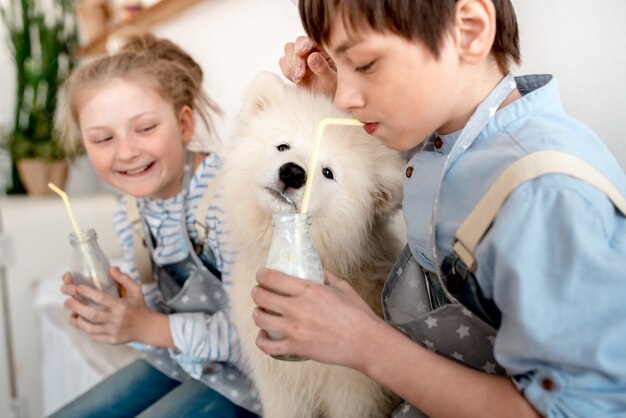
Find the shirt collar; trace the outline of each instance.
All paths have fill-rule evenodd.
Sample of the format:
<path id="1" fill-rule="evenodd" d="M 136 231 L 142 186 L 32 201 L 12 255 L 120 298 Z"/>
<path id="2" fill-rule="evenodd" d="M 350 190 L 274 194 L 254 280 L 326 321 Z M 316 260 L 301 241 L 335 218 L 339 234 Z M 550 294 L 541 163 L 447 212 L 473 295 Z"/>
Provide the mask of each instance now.
<path id="1" fill-rule="evenodd" d="M 552 75 L 529 75 L 516 78 L 517 87 L 523 97 L 499 110 L 481 133 L 480 137 L 488 137 L 497 132 L 501 131 L 503 127 L 529 113 L 541 107 L 550 106 L 554 106 L 561 108 L 557 82 Z M 443 155 L 449 154 L 462 132 L 462 129 L 449 134 L 443 135 L 435 133 L 431 135 L 422 148 L 423 151 L 434 152 Z M 441 140 L 441 146 L 436 148 L 437 137 Z"/>
<path id="2" fill-rule="evenodd" d="M 551 75 L 529 75 L 515 78 L 518 89 L 522 97 L 499 110 L 489 122 L 478 137 L 481 138 L 487 138 L 506 129 L 507 125 L 523 119 L 531 113 L 539 109 L 552 108 L 558 112 L 562 112 L 562 107 L 558 91 L 558 84 L 555 78 Z"/>

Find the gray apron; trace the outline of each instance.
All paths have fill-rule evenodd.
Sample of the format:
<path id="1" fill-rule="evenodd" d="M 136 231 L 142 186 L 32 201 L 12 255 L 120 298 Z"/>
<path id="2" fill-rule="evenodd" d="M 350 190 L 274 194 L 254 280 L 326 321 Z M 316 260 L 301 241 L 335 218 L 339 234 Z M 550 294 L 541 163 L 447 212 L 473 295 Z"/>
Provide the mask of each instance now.
<path id="1" fill-rule="evenodd" d="M 502 103 L 516 87 L 514 77 L 509 73 L 479 106 L 466 125 L 445 161 L 439 181 L 438 191 L 433 204 L 431 224 L 431 242 L 433 262 L 436 272 L 427 272 L 417 263 L 407 244 L 400 258 L 395 264 L 385 284 L 382 295 L 383 311 L 387 321 L 408 335 L 413 341 L 438 354 L 467 366 L 486 373 L 504 375 L 505 371 L 496 361 L 493 354 L 493 346 L 500 320 L 498 311 L 491 301 L 484 299 L 474 277 L 466 272 L 452 255 L 439 264 L 435 239 L 436 216 L 444 176 L 453 163 L 474 141 Z M 392 417 L 412 418 L 426 416 L 406 401 L 392 413 Z"/>
<path id="2" fill-rule="evenodd" d="M 210 315 L 218 311 L 229 311 L 228 299 L 221 282 L 221 274 L 217 268 L 214 254 L 208 245 L 194 246 L 189 237 L 185 217 L 186 212 L 183 208 L 181 219 L 182 228 L 189 251 L 187 257 L 181 261 L 165 265 L 154 265 L 157 286 L 163 297 L 163 302 L 156 306 L 160 312 L 167 314 L 190 312 L 202 312 Z M 252 383 L 240 370 L 230 363 L 218 362 L 209 362 L 204 366 L 202 375 L 199 380 L 234 403 L 257 414 L 261 414 L 261 405 L 257 398 L 257 392 Z M 152 351 L 142 352 L 142 357 L 154 367 L 172 379 L 183 382 L 192 379 L 170 355 L 167 348 L 159 348 Z M 154 246 L 151 233 L 143 217 L 145 243 L 153 254 Z M 184 182 L 185 190 L 188 190 L 191 165 L 188 161 L 185 173 Z"/>

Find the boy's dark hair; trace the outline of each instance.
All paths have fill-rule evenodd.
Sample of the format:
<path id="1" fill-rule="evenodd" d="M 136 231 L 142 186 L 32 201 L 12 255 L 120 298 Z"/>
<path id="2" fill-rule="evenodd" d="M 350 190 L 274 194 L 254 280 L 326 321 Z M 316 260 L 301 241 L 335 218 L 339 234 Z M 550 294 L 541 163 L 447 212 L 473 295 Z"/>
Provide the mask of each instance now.
<path id="1" fill-rule="evenodd" d="M 299 0 L 299 10 L 303 26 L 308 36 L 321 45 L 328 41 L 333 17 L 340 11 L 347 29 L 357 28 L 363 24 L 367 24 L 376 31 L 388 30 L 410 40 L 417 39 L 423 41 L 434 55 L 438 57 L 446 29 L 451 25 L 454 18 L 456 0 Z M 506 73 L 511 63 L 520 64 L 521 60 L 519 45 L 518 25 L 514 9 L 510 0 L 492 0 L 496 10 L 496 35 L 492 49 L 492 53 L 500 69 Z"/>

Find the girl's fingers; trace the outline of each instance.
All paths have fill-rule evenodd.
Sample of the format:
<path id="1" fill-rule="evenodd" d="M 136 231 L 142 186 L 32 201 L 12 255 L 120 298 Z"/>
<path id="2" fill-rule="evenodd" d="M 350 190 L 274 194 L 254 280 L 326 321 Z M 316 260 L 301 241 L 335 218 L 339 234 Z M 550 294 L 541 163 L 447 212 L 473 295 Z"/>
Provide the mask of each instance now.
<path id="1" fill-rule="evenodd" d="M 65 273 L 62 277 L 63 284 L 61 287 L 61 292 L 64 294 L 71 296 L 75 296 L 76 294 L 76 285 L 73 284 L 73 282 L 71 274 L 67 273 Z"/>
<path id="2" fill-rule="evenodd" d="M 76 290 L 77 295 L 83 296 L 89 299 L 97 304 L 107 308 L 111 308 L 119 302 L 118 298 L 115 298 L 105 293 L 86 285 L 78 285 Z"/>
<path id="3" fill-rule="evenodd" d="M 67 272 L 63 274 L 62 279 L 65 285 L 66 284 L 71 284 L 73 283 L 73 279 L 70 273 L 68 272 Z"/>
<path id="4" fill-rule="evenodd" d="M 71 296 L 77 296 L 76 289 L 77 286 L 73 284 L 63 284 L 61 288 L 61 292 L 66 295 Z"/>
<path id="5" fill-rule="evenodd" d="M 70 315 L 69 319 L 68 317 L 68 322 L 71 326 L 76 327 L 76 322 L 79 317 L 79 315 L 73 312 Z"/>
<path id="6" fill-rule="evenodd" d="M 134 298 L 138 297 L 143 294 L 140 285 L 133 280 L 130 276 L 124 273 L 117 267 L 112 267 L 110 271 L 112 277 L 119 285 L 125 289 L 126 297 Z"/>
<path id="7" fill-rule="evenodd" d="M 84 304 L 73 298 L 67 298 L 64 304 L 64 307 L 72 311 L 73 315 L 77 315 L 82 317 L 92 323 L 96 324 L 100 324 L 105 322 L 107 313 L 101 310 L 96 309 L 90 306 Z"/>
<path id="8" fill-rule="evenodd" d="M 102 344 L 115 345 L 123 343 L 122 341 L 110 335 L 104 334 L 100 334 L 102 335 L 91 335 L 91 338 L 94 342 Z"/>
<path id="9" fill-rule="evenodd" d="M 79 315 L 74 319 L 74 326 L 78 329 L 88 334 L 93 337 L 95 336 L 106 335 L 106 330 L 105 325 L 91 323 L 86 319 Z"/>

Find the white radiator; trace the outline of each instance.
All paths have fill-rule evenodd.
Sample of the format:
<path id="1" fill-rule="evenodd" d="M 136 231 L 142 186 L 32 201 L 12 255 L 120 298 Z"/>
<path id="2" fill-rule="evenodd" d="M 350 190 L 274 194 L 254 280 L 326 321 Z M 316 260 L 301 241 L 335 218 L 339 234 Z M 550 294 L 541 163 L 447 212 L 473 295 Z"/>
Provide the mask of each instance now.
<path id="1" fill-rule="evenodd" d="M 47 197 L 29 197 L 25 196 L 0 198 L 0 309 L 0 391 L 0 417 L 38 418 L 52 411 L 43 411 L 42 393 L 51 388 L 42 388 L 42 358 L 49 359 L 52 349 L 57 342 L 41 341 L 41 316 L 50 305 L 40 304 L 39 312 L 35 309 L 34 300 L 35 291 L 38 281 L 54 272 L 64 271 L 70 260 L 70 246 L 68 236 L 72 228 L 62 201 L 57 195 Z M 96 230 L 101 247 L 110 259 L 120 259 L 121 254 L 112 225 L 112 216 L 117 206 L 117 197 L 111 194 L 71 196 L 72 206 L 79 224 L 83 229 L 92 228 Z M 65 335 L 64 330 L 45 328 L 43 336 Z M 60 292 L 61 276 L 47 291 Z M 45 327 L 52 326 L 53 322 L 44 322 Z M 39 296 L 45 299 L 45 292 Z"/>

